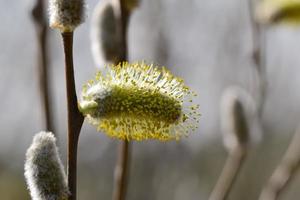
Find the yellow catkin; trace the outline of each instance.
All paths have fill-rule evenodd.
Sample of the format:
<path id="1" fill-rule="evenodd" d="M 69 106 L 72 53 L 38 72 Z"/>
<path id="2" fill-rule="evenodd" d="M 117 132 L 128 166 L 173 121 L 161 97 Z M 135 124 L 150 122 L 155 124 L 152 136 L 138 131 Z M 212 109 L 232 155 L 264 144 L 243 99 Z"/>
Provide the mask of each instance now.
<path id="1" fill-rule="evenodd" d="M 299 25 L 300 21 L 300 0 L 264 0 L 259 3 L 258 4 L 256 11 L 256 17 L 259 22 L 267 24 L 282 23 L 294 25 Z"/>
<path id="2" fill-rule="evenodd" d="M 98 73 L 95 79 L 88 82 L 84 87 L 82 93 L 82 99 L 79 103 L 79 107 L 81 111 L 87 118 L 90 123 L 96 126 L 98 130 L 102 131 L 112 137 L 127 140 L 138 140 L 153 139 L 164 140 L 179 139 L 183 136 L 187 136 L 189 132 L 196 129 L 200 115 L 198 111 L 199 106 L 193 103 L 193 98 L 197 95 L 184 84 L 183 80 L 171 74 L 167 69 L 141 63 L 130 64 L 126 62 L 121 64 L 110 66 L 105 74 Z"/>

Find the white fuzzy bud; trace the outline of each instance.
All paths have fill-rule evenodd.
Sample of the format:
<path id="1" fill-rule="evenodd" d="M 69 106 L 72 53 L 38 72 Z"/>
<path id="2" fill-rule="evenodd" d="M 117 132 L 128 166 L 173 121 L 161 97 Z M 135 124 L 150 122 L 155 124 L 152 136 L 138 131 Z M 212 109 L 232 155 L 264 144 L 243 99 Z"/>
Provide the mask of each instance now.
<path id="1" fill-rule="evenodd" d="M 260 139 L 261 135 L 261 127 L 258 118 L 257 110 L 256 105 L 252 97 L 243 89 L 239 87 L 234 86 L 225 90 L 222 97 L 221 102 L 221 122 L 222 130 L 224 141 L 225 146 L 229 151 L 240 145 L 244 145 L 245 146 L 254 141 Z"/>
<path id="2" fill-rule="evenodd" d="M 49 5 L 50 23 L 50 27 L 58 29 L 62 32 L 70 32 L 74 31 L 75 28 L 82 23 L 83 23 L 85 16 L 84 12 L 85 10 L 84 1 L 82 0 L 49 0 Z"/>
<path id="3" fill-rule="evenodd" d="M 25 176 L 28 187 L 29 188 L 32 200 L 66 200 L 69 193 L 67 185 L 66 177 L 61 160 L 60 160 L 57 147 L 55 143 L 56 140 L 53 134 L 49 132 L 40 132 L 34 136 L 33 142 L 27 151 L 26 155 L 25 168 Z"/>
<path id="4" fill-rule="evenodd" d="M 91 34 L 91 41 L 92 51 L 95 62 L 98 67 L 102 66 L 105 64 L 113 64 L 119 62 L 122 55 L 122 47 L 121 49 L 122 41 L 122 36 L 121 29 L 117 27 L 118 23 L 116 17 L 117 16 L 112 5 L 111 1 L 107 0 L 100 0 L 93 13 L 92 19 Z"/>

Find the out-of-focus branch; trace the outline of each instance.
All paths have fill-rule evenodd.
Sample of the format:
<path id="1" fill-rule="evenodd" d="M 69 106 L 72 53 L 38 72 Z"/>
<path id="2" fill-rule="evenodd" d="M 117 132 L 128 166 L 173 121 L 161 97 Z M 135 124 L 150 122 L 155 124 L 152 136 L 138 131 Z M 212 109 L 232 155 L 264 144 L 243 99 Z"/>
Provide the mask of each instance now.
<path id="1" fill-rule="evenodd" d="M 128 0 L 112 0 L 112 5 L 113 3 L 114 10 L 117 26 L 117 31 L 121 32 L 120 36 L 121 38 L 121 42 L 122 56 L 121 56 L 119 61 L 117 62 L 127 61 L 128 57 L 128 49 L 127 36 L 129 19 L 130 15 L 130 11 L 128 10 L 126 5 Z"/>
<path id="2" fill-rule="evenodd" d="M 254 63 L 255 71 L 257 78 L 257 85 L 255 91 L 257 95 L 258 104 L 257 105 L 258 114 L 261 118 L 262 114 L 266 96 L 267 80 L 266 74 L 265 41 L 265 34 L 262 25 L 256 22 L 254 14 L 255 13 L 254 8 L 256 1 L 257 0 L 247 0 L 249 9 L 249 14 L 251 26 L 252 34 L 251 32 L 252 38 L 252 43 L 253 47 L 252 54 L 252 58 Z"/>
<path id="3" fill-rule="evenodd" d="M 51 99 L 51 95 L 49 87 L 50 83 L 49 76 L 49 70 L 47 53 L 47 40 L 48 26 L 45 17 L 45 6 L 43 0 L 36 0 L 31 11 L 32 18 L 35 26 L 38 49 L 36 59 L 37 57 L 37 68 L 39 79 L 39 87 L 41 99 L 42 108 L 44 117 L 43 117 L 46 130 L 51 131 L 55 133 L 53 122 L 53 117 Z"/>
<path id="4" fill-rule="evenodd" d="M 231 190 L 239 172 L 242 166 L 244 159 L 246 155 L 246 148 L 243 146 L 237 146 L 230 152 L 227 159 L 220 176 L 210 197 L 209 200 L 224 200 L 228 198 L 229 193 Z"/>
<path id="5" fill-rule="evenodd" d="M 124 200 L 126 197 L 126 193 L 129 175 L 130 155 L 130 145 L 129 141 L 125 140 L 124 141 L 120 141 L 117 162 L 114 171 L 114 182 L 113 195 L 112 200 Z M 119 62 L 126 61 L 128 60 L 128 47 L 127 36 L 129 19 L 130 15 L 130 11 L 127 4 L 128 4 L 129 0 L 113 0 L 113 4 L 116 18 L 117 22 L 117 31 L 121 32 L 120 37 L 121 35 L 121 47 L 122 51 L 121 54 L 120 59 L 116 64 Z"/>
<path id="6" fill-rule="evenodd" d="M 288 185 L 291 181 L 294 176 L 296 171 L 300 168 L 300 147 L 299 142 L 300 144 L 300 126 L 293 137 L 287 150 L 281 161 L 277 167 L 269 180 L 265 186 L 263 190 L 259 199 L 260 200 L 277 200 L 280 194 Z"/>

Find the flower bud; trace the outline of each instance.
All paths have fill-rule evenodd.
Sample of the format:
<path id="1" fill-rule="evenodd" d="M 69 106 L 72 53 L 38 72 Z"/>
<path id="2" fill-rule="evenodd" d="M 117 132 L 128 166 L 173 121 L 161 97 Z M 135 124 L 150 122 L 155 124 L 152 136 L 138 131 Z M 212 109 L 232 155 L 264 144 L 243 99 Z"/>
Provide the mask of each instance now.
<path id="1" fill-rule="evenodd" d="M 121 29 L 117 27 L 117 21 L 115 12 L 111 1 L 107 0 L 100 0 L 93 13 L 92 19 L 91 34 L 91 41 L 92 51 L 95 62 L 97 66 L 102 66 L 107 63 L 116 63 L 120 61 L 122 55 L 122 51 L 121 44 L 122 46 L 121 37 Z"/>
<path id="2" fill-rule="evenodd" d="M 66 200 L 69 193 L 67 185 L 66 176 L 64 171 L 63 166 L 59 157 L 58 150 L 56 144 L 55 145 L 56 140 L 53 134 L 49 132 L 40 132 L 34 136 L 33 142 L 27 151 L 26 155 L 25 168 L 25 176 L 28 187 L 29 188 L 32 200 L 48 200 L 52 199 L 59 200 Z"/>
<path id="3" fill-rule="evenodd" d="M 230 87 L 224 91 L 221 101 L 221 120 L 222 130 L 224 141 L 224 145 L 229 151 L 240 145 L 246 146 L 250 143 L 260 138 L 261 136 L 261 129 L 259 121 L 255 103 L 252 97 L 243 89 L 239 87 Z"/>
<path id="4" fill-rule="evenodd" d="M 62 32 L 73 32 L 77 26 L 84 22 L 84 13 L 85 9 L 84 2 L 83 0 L 49 0 L 49 7 L 50 23 L 50 27 L 58 29 Z"/>

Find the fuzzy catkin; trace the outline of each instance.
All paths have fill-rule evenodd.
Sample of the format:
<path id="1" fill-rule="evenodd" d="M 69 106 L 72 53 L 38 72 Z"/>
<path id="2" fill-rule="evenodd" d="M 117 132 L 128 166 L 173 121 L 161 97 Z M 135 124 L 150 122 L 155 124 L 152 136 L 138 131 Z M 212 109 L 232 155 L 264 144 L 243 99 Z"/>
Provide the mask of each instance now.
<path id="1" fill-rule="evenodd" d="M 84 15 L 85 8 L 85 4 L 83 0 L 49 0 L 49 3 L 50 27 L 58 29 L 62 32 L 70 32 L 74 31 L 77 26 L 84 22 L 85 14 Z"/>
<path id="2" fill-rule="evenodd" d="M 102 66 L 108 63 L 116 63 L 120 61 L 122 54 L 121 30 L 117 26 L 117 21 L 116 16 L 113 5 L 112 5 L 111 1 L 107 0 L 101 0 L 96 7 L 93 12 L 92 20 L 91 33 L 91 44 L 94 60 L 97 66 Z"/>
<path id="3" fill-rule="evenodd" d="M 69 193 L 67 185 L 66 177 L 61 160 L 60 160 L 57 147 L 55 143 L 56 141 L 54 135 L 50 132 L 40 132 L 35 135 L 32 143 L 26 153 L 25 170 L 25 176 L 28 187 L 29 188 L 32 200 L 66 200 Z"/>
<path id="4" fill-rule="evenodd" d="M 222 95 L 221 104 L 221 121 L 223 137 L 225 146 L 229 151 L 233 149 L 239 145 L 247 145 L 252 142 L 259 139 L 261 136 L 261 129 L 259 121 L 255 103 L 252 97 L 243 89 L 237 86 L 233 86 L 226 89 Z"/>
<path id="5" fill-rule="evenodd" d="M 94 125 L 109 136 L 125 140 L 140 140 L 155 139 L 164 141 L 173 139 L 178 140 L 189 135 L 189 133 L 194 131 L 198 126 L 200 116 L 199 109 L 199 105 L 194 103 L 194 99 L 196 95 L 184 82 L 181 78 L 175 76 L 165 68 L 160 67 L 143 63 L 130 63 L 124 62 L 121 64 L 109 66 L 105 74 L 99 73 L 83 87 L 81 101 L 79 101 L 79 109 L 86 118 L 88 122 Z"/>

